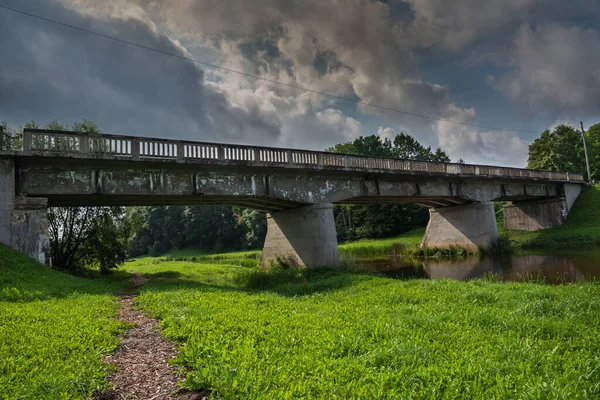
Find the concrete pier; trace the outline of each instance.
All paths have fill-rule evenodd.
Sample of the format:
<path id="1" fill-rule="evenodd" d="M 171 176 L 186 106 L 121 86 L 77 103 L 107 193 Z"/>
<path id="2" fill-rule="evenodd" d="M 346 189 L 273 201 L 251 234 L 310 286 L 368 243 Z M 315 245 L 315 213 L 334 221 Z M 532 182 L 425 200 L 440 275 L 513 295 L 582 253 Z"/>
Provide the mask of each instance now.
<path id="1" fill-rule="evenodd" d="M 489 202 L 484 202 L 458 206 L 430 209 L 430 219 L 420 247 L 427 248 L 442 248 L 461 247 L 475 252 L 480 248 L 489 249 L 499 237 L 493 203 Z"/>
<path id="2" fill-rule="evenodd" d="M 15 160 L 8 158 L 0 158 L 0 242 L 46 265 L 51 265 L 47 212 L 47 198 L 30 198 L 23 196 L 15 196 Z"/>
<path id="3" fill-rule="evenodd" d="M 340 261 L 338 251 L 334 217 L 332 205 L 328 203 L 313 205 L 272 213 L 267 216 L 267 233 L 263 250 L 261 262 L 263 267 L 267 267 L 270 260 L 279 255 L 294 257 L 299 265 L 307 268 L 328 267 L 340 267 Z"/>
<path id="4" fill-rule="evenodd" d="M 12 243 L 11 247 L 32 258 L 43 264 L 51 265 L 50 247 L 49 236 L 47 210 L 47 199 L 43 198 L 35 198 L 17 197 L 15 200 L 15 208 L 12 214 Z"/>

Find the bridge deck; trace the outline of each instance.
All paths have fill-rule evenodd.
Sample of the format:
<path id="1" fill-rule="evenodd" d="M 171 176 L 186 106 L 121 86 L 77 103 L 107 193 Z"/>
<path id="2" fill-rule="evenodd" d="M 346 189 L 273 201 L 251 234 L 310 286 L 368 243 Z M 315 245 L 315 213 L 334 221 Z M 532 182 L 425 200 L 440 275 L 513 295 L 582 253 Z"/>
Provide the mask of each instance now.
<path id="1" fill-rule="evenodd" d="M 111 160 L 215 165 L 315 170 L 321 170 L 401 175 L 424 175 L 472 177 L 479 179 L 507 179 L 523 181 L 540 181 L 584 183 L 584 175 L 575 173 L 542 171 L 494 166 L 418 161 L 379 157 L 372 157 L 304 150 L 227 144 L 158 139 L 130 136 L 124 136 L 30 129 L 25 129 L 23 137 L 23 150 L 16 153 L 20 156 L 86 158 L 98 160 Z"/>

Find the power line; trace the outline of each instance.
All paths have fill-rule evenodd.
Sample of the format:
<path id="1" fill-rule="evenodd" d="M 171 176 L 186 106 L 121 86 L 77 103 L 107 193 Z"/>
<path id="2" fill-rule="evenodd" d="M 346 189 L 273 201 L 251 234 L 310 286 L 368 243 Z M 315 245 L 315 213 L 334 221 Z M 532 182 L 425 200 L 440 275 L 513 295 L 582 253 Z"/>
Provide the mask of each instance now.
<path id="1" fill-rule="evenodd" d="M 345 97 L 322 92 L 298 85 L 290 84 L 275 80 L 213 64 L 177 54 L 165 51 L 94 31 L 69 24 L 6 6 L 0 4 L 0 8 L 57 25 L 65 27 L 107 39 L 124 44 L 136 47 L 199 64 L 204 66 L 213 68 L 282 86 L 299 90 L 315 94 L 332 99 L 343 101 L 378 109 L 422 118 L 425 119 L 491 130 L 496 131 L 506 131 L 528 133 L 539 133 L 536 131 L 487 126 L 457 121 L 405 111 Z"/>

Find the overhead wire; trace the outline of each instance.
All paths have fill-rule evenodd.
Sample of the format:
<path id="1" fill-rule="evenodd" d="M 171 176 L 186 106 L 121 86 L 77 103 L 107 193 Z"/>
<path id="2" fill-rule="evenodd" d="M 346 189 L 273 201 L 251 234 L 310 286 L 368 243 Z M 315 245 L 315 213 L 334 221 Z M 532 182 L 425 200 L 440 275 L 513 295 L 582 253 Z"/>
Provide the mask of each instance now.
<path id="1" fill-rule="evenodd" d="M 380 105 L 364 101 L 314 90 L 304 86 L 291 84 L 249 73 L 237 70 L 174 53 L 166 51 L 95 31 L 45 17 L 28 12 L 3 5 L 0 5 L 0 8 L 36 19 L 110 40 L 165 55 L 177 58 L 197 64 L 235 74 L 302 91 L 322 96 L 328 98 L 342 101 L 386 111 L 412 116 L 435 121 L 490 130 L 491 131 L 502 131 L 526 133 L 538 133 L 537 131 L 502 127 L 498 127 L 482 125 L 452 120 L 398 109 Z"/>

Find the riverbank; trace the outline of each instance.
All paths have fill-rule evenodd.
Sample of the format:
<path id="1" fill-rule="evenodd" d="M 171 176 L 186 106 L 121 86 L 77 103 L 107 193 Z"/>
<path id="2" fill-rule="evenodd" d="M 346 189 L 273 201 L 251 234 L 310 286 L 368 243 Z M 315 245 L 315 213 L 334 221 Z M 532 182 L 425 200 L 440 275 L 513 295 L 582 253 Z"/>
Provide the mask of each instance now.
<path id="1" fill-rule="evenodd" d="M 437 397 L 504 398 L 508 397 L 577 398 L 599 397 L 597 359 L 600 348 L 600 285 L 594 283 L 554 286 L 535 283 L 497 283 L 492 279 L 477 279 L 466 282 L 421 279 L 401 280 L 374 275 L 330 270 L 305 271 L 295 270 L 264 272 L 215 254 L 212 261 L 179 261 L 148 257 L 130 262 L 116 276 L 91 280 L 73 277 L 49 269 L 4 247 L 0 247 L 0 279 L 2 290 L 0 304 L 0 389 L 6 398 L 87 398 L 93 393 L 108 387 L 107 376 L 111 368 L 102 360 L 116 350 L 120 335 L 128 326 L 116 320 L 119 295 L 129 288 L 127 281 L 133 273 L 142 274 L 149 280 L 141 289 L 136 305 L 161 321 L 162 334 L 180 348 L 176 363 L 188 370 L 184 388 L 198 392 L 212 392 L 224 398 L 424 398 Z"/>
<path id="2" fill-rule="evenodd" d="M 193 390 L 209 390 L 225 399 L 244 398 L 520 398 L 591 398 L 600 396 L 597 355 L 600 350 L 600 285 L 592 283 L 556 286 L 530 283 L 499 284 L 487 279 L 462 282 L 443 280 L 396 280 L 373 275 L 326 270 L 310 271 L 294 270 L 267 272 L 233 265 L 148 259 L 126 264 L 127 271 L 143 273 L 150 281 L 141 291 L 137 304 L 160 320 L 165 337 L 182 344 L 177 362 L 189 370 L 184 386 Z"/>

